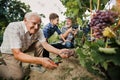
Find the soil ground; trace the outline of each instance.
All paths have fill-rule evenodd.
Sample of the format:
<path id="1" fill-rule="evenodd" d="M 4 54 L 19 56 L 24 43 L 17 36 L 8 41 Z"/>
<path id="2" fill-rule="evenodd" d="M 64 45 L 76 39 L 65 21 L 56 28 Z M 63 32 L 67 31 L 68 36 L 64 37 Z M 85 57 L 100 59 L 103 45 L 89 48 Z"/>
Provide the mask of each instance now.
<path id="1" fill-rule="evenodd" d="M 52 70 L 46 69 L 46 70 L 45 72 L 33 71 L 30 72 L 29 79 L 28 78 L 27 76 L 25 80 L 99 80 L 103 80 L 103 79 L 95 75 L 94 75 L 86 70 L 86 68 L 82 67 L 79 62 L 79 58 L 78 58 L 74 56 L 73 56 L 67 59 L 62 59 L 62 63 L 60 63 L 58 67 L 56 69 Z M 54 54 L 50 55 L 53 60 L 56 56 L 57 55 L 52 55 Z M 24 66 L 26 67 L 27 65 L 25 62 Z"/>
<path id="2" fill-rule="evenodd" d="M 69 59 L 62 59 L 62 63 L 60 63 L 58 67 L 56 69 L 52 70 L 50 70 L 46 69 L 46 71 L 42 73 L 43 72 L 35 71 L 31 71 L 29 80 L 102 80 L 100 77 L 96 76 L 89 72 L 79 64 L 79 62 L 78 58 L 74 57 L 70 57 Z M 56 55 L 52 55 L 52 59 L 54 56 Z"/>

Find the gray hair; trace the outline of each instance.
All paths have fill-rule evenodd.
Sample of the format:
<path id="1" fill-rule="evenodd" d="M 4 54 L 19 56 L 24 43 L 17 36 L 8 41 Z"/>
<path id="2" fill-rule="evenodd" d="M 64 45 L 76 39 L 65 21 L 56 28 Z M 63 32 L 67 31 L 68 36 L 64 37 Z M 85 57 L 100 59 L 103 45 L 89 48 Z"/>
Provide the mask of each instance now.
<path id="1" fill-rule="evenodd" d="M 41 19 L 40 15 L 36 12 L 29 12 L 25 14 L 24 19 L 29 19 L 33 16 L 36 16 L 40 18 Z"/>

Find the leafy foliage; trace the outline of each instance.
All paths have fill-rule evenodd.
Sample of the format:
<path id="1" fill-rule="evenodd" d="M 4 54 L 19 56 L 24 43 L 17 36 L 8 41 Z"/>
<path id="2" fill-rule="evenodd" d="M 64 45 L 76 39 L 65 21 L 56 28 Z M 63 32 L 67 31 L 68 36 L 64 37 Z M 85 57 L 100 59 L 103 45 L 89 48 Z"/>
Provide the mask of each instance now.
<path id="1" fill-rule="evenodd" d="M 22 1 L 14 0 L 1 0 L 0 3 L 1 3 L 0 6 L 1 6 L 0 9 L 1 7 L 0 12 L 1 17 L 3 14 L 3 18 L 7 19 L 8 23 L 9 22 L 15 21 L 22 20 L 25 13 L 29 11 L 31 11 L 30 8 L 30 6 L 29 5 L 25 5 L 25 3 L 20 2 Z"/>
<path id="2" fill-rule="evenodd" d="M 25 5 L 25 3 L 20 2 L 22 1 L 14 0 L 0 0 L 0 29 L 4 29 L 2 28 L 7 26 L 9 22 L 21 20 L 23 19 L 25 13 L 31 11 L 30 8 L 30 6 L 29 5 Z"/>
<path id="3" fill-rule="evenodd" d="M 0 43 L 2 40 L 2 35 L 4 31 L 6 26 L 7 26 L 9 22 L 22 20 L 24 16 L 25 13 L 31 11 L 30 8 L 30 6 L 25 4 L 25 3 L 20 2 L 22 1 L 14 0 L 0 0 Z"/>
<path id="4" fill-rule="evenodd" d="M 97 10 L 97 8 L 102 9 L 103 9 L 105 5 L 109 0 L 99 0 L 99 3 L 98 0 L 61 0 L 61 1 L 63 4 L 67 9 L 65 13 L 66 16 L 69 16 L 74 18 L 74 21 L 80 24 L 81 24 L 81 27 L 83 25 L 85 21 L 84 22 L 83 17 L 86 17 L 88 15 L 85 15 L 86 10 L 90 11 L 92 9 L 93 10 Z M 98 7 L 97 4 L 100 4 Z"/>
<path id="5" fill-rule="evenodd" d="M 80 64 L 88 69 L 88 71 L 92 72 L 97 75 L 98 74 L 102 76 L 104 76 L 105 79 L 111 80 L 116 80 L 120 79 L 118 77 L 117 79 L 115 75 L 119 75 L 117 77 L 119 76 L 120 70 L 117 68 L 120 68 L 120 61 L 119 57 L 120 57 L 119 51 L 120 47 L 120 31 L 117 26 L 117 32 L 115 34 L 117 35 L 116 38 L 112 39 L 113 38 L 101 38 L 100 40 L 96 40 L 91 37 L 91 30 L 90 28 L 89 33 L 87 32 L 86 36 L 83 29 L 78 33 L 78 34 L 75 40 L 76 44 L 76 53 L 78 53 L 80 60 Z M 110 0 L 60 0 L 67 9 L 67 11 L 65 13 L 66 16 L 70 16 L 75 18 L 74 19 L 75 23 L 77 23 L 82 27 L 87 27 L 89 20 L 87 18 L 88 16 L 90 20 L 91 14 L 86 15 L 85 12 L 88 11 L 90 12 L 98 10 L 103 10 L 105 6 L 105 4 Z M 99 49 L 99 47 L 101 47 L 105 48 L 106 46 L 112 48 L 117 48 L 115 54 L 105 54 L 104 52 L 100 52 Z M 111 25 L 110 24 L 111 28 L 113 28 L 117 25 Z M 117 10 L 117 7 L 116 9 L 113 10 Z M 113 74 L 111 73 L 114 72 Z M 116 69 L 118 70 L 115 70 Z"/>

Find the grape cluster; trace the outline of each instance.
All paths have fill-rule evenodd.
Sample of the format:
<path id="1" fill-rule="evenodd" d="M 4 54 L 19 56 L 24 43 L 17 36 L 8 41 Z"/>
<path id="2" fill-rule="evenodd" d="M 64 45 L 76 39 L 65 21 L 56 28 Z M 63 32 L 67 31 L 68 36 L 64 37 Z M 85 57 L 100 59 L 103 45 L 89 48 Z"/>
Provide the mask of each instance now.
<path id="1" fill-rule="evenodd" d="M 93 33 L 92 33 L 95 38 L 101 38 L 102 37 L 102 33 L 103 29 L 107 27 L 108 26 L 113 25 L 111 24 L 115 23 L 115 19 L 119 16 L 118 15 L 117 13 L 112 11 L 107 11 L 100 10 L 96 11 L 96 12 L 93 16 L 89 24 L 92 29 Z"/>

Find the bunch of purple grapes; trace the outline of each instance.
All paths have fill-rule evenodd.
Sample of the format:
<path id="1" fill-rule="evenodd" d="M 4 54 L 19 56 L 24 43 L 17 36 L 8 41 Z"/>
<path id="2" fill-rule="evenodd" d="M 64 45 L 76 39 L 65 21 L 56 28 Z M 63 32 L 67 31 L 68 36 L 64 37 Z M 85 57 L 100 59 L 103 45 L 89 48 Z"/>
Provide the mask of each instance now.
<path id="1" fill-rule="evenodd" d="M 90 24 L 89 24 L 92 29 L 93 33 L 93 36 L 96 38 L 101 38 L 102 36 L 102 32 L 105 27 L 106 29 L 106 27 L 111 25 L 115 23 L 117 16 L 118 18 L 118 13 L 111 11 L 107 11 L 100 10 L 96 11 L 96 12 L 93 16 L 90 22 Z"/>

